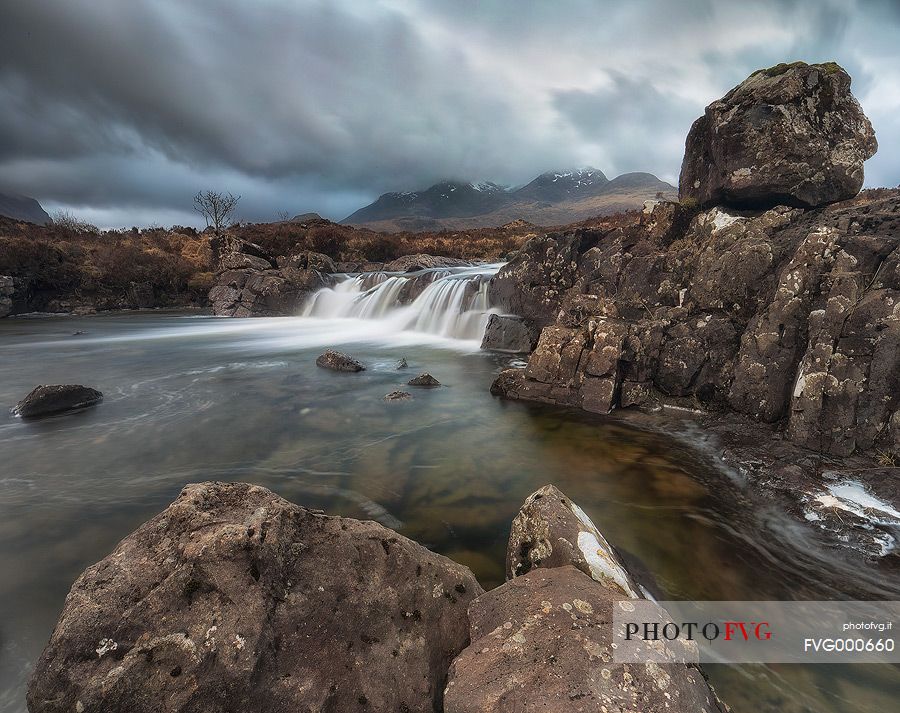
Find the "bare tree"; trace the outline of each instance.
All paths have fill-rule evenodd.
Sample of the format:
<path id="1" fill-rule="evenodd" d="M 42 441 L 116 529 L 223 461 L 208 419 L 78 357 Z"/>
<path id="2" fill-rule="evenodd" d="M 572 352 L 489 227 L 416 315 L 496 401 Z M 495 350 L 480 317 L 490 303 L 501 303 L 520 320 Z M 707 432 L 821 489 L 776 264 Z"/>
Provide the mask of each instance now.
<path id="1" fill-rule="evenodd" d="M 212 227 L 216 235 L 220 235 L 222 231 L 226 229 L 233 224 L 233 212 L 240 198 L 229 193 L 222 193 L 210 191 L 200 191 L 194 197 L 194 208 L 206 218 L 207 228 Z"/>
<path id="2" fill-rule="evenodd" d="M 288 211 L 282 210 L 283 211 L 278 211 L 276 215 L 279 220 L 279 221 L 284 222 L 288 221 L 290 215 Z"/>

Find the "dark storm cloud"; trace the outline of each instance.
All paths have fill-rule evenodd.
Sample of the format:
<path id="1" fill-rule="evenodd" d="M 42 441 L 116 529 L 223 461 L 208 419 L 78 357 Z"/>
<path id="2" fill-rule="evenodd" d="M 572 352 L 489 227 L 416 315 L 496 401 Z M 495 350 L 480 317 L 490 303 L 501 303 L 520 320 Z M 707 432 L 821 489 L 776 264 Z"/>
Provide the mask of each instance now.
<path id="1" fill-rule="evenodd" d="M 853 73 L 855 91 L 875 124 L 882 149 L 867 166 L 870 185 L 900 183 L 900 163 L 894 157 L 900 130 L 900 74 L 896 38 L 900 23 L 896 2 L 776 0 L 749 3 L 700 0 L 616 3 L 576 0 L 566 2 L 408 1 L 171 0 L 31 0 L 4 3 L 0 54 L 0 189 L 34 195 L 50 207 L 67 206 L 104 224 L 191 221 L 190 196 L 201 187 L 241 192 L 244 218 L 271 219 L 277 211 L 317 211 L 339 219 L 383 191 L 420 187 L 444 176 L 520 183 L 547 169 L 592 163 L 610 174 L 645 169 L 671 180 L 677 178 L 685 132 L 706 104 L 759 67 L 791 59 L 838 60 Z"/>

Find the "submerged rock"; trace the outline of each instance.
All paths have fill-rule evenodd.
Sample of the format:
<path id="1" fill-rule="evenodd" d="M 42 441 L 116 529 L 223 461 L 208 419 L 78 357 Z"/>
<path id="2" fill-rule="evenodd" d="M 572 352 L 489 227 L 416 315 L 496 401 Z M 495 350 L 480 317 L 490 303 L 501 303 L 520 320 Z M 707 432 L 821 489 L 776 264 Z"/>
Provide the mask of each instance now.
<path id="1" fill-rule="evenodd" d="M 871 124 L 850 91 L 851 79 L 836 63 L 814 64 L 795 62 L 757 71 L 723 97 L 708 106 L 704 115 L 694 123 L 688 136 L 679 189 L 681 199 L 693 198 L 702 206 L 721 205 L 754 208 L 782 205 L 815 207 L 854 197 L 861 189 L 864 178 L 863 163 L 877 151 L 877 144 Z"/>
<path id="2" fill-rule="evenodd" d="M 426 372 L 419 375 L 409 380 L 407 384 L 413 386 L 434 387 L 441 386 L 441 383 L 434 377 L 430 374 Z"/>
<path id="3" fill-rule="evenodd" d="M 407 361 L 405 357 L 401 357 L 397 362 L 395 366 L 396 369 L 401 370 L 399 369 L 404 369 L 408 367 L 408 365 Z"/>
<path id="4" fill-rule="evenodd" d="M 96 405 L 102 401 L 103 395 L 100 391 L 80 385 L 40 385 L 34 389 L 12 409 L 12 413 L 25 419 L 43 417 L 81 409 Z"/>
<path id="5" fill-rule="evenodd" d="M 410 400 L 414 397 L 408 392 L 397 390 L 392 392 L 391 392 L 384 396 L 382 400 L 389 401 L 395 401 Z"/>
<path id="6" fill-rule="evenodd" d="M 487 323 L 480 349 L 516 353 L 527 353 L 533 351 L 536 345 L 541 331 L 524 318 L 513 315 L 491 314 Z"/>
<path id="7" fill-rule="evenodd" d="M 349 372 L 358 372 L 367 369 L 361 362 L 343 353 L 333 350 L 328 350 L 316 359 L 316 365 L 320 367 L 338 371 Z"/>
<path id="8" fill-rule="evenodd" d="M 88 569 L 75 581 L 50 641 L 37 664 L 28 688 L 28 707 L 32 713 L 87 711 L 122 713 L 266 711 L 439 711 L 448 665 L 468 642 L 467 605 L 482 591 L 469 570 L 377 524 L 324 515 L 287 502 L 262 487 L 245 484 L 205 483 L 187 486 L 172 505 L 122 541 L 110 556 Z"/>

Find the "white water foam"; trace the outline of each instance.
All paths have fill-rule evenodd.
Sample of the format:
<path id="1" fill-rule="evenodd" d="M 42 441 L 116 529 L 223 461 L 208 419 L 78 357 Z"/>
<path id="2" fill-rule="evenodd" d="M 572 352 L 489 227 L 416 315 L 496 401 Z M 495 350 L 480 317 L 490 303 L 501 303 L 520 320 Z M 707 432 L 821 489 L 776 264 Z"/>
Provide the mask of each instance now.
<path id="1" fill-rule="evenodd" d="M 502 263 L 475 267 L 428 270 L 406 275 L 392 275 L 384 273 L 368 273 L 355 276 L 347 275 L 335 287 L 322 289 L 313 296 L 303 311 L 303 316 L 331 320 L 376 320 L 379 324 L 379 331 L 385 335 L 407 332 L 423 333 L 456 340 L 480 340 L 491 312 L 487 291 L 489 279 L 500 270 Z M 404 294 L 414 287 L 421 287 L 421 282 L 428 283 L 413 301 L 404 301 Z"/>

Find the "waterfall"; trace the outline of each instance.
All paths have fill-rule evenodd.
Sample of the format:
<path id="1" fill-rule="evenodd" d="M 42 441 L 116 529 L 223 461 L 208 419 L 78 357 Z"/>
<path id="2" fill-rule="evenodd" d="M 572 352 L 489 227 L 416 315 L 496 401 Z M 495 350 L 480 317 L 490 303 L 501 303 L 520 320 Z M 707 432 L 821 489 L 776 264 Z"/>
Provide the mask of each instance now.
<path id="1" fill-rule="evenodd" d="M 376 320 L 383 324 L 386 333 L 403 331 L 422 332 L 455 339 L 480 340 L 491 312 L 488 295 L 488 281 L 501 268 L 502 263 L 472 267 L 431 269 L 408 274 L 372 273 L 336 276 L 339 280 L 335 286 L 317 291 L 305 305 L 302 316 L 315 318 Z"/>

